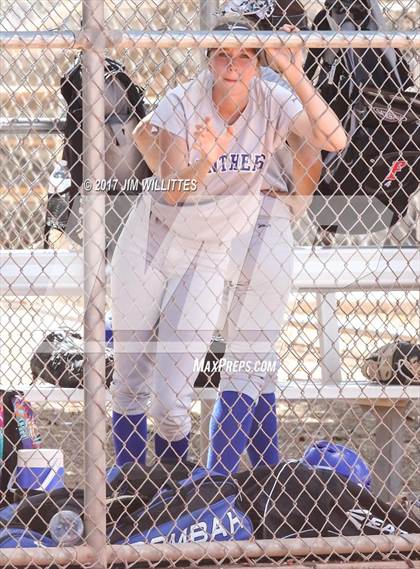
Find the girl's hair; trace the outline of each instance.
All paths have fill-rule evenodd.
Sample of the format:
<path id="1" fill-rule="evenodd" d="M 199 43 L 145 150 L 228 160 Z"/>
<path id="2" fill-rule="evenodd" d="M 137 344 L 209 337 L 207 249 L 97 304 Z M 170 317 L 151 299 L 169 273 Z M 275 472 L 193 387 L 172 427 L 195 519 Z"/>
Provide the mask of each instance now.
<path id="1" fill-rule="evenodd" d="M 243 16 L 238 15 L 220 16 L 217 20 L 211 31 L 253 31 L 256 29 L 252 22 L 247 18 Z M 208 48 L 206 51 L 207 58 L 209 58 L 211 51 L 218 48 Z M 255 50 L 259 57 L 261 50 L 257 48 L 249 48 Z"/>

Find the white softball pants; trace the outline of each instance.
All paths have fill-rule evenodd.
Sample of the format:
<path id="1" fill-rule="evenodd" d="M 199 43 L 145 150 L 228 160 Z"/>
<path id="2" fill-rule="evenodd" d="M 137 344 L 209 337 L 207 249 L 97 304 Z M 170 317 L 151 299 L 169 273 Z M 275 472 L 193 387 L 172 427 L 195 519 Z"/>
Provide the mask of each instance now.
<path id="1" fill-rule="evenodd" d="M 194 369 L 194 360 L 200 361 L 206 354 L 219 318 L 228 261 L 226 246 L 206 248 L 203 243 L 185 239 L 174 234 L 154 216 L 150 214 L 150 195 L 140 197 L 120 237 L 112 260 L 111 287 L 115 367 L 111 390 L 114 411 L 129 415 L 148 413 L 153 417 L 157 433 L 170 442 L 179 440 L 188 434 L 191 428 L 190 409 L 192 402 L 193 386 L 197 373 Z"/>
<path id="2" fill-rule="evenodd" d="M 226 342 L 226 351 L 221 374 L 220 391 L 232 390 L 246 394 L 256 400 L 263 394 L 273 392 L 276 386 L 279 360 L 275 347 L 282 328 L 292 281 L 293 261 L 293 238 L 290 223 L 290 209 L 275 198 L 264 197 L 263 204 L 258 220 L 252 234 L 248 250 L 244 259 L 242 250 L 243 237 L 233 242 L 227 287 L 224 296 L 224 306 L 218 328 Z M 243 269 L 237 274 L 238 263 Z"/>

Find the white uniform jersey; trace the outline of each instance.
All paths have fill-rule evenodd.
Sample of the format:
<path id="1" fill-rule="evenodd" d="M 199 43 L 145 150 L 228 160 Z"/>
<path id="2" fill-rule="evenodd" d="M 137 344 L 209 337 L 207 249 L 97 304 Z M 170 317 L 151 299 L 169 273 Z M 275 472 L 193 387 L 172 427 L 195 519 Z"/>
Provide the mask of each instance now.
<path id="1" fill-rule="evenodd" d="M 198 191 L 190 193 L 182 206 L 171 206 L 164 203 L 160 192 L 153 192 L 154 203 L 153 212 L 177 234 L 201 241 L 229 242 L 237 235 L 247 230 L 255 223 L 261 202 L 261 192 L 264 182 L 264 177 L 269 161 L 276 149 L 283 145 L 291 122 L 302 109 L 301 103 L 288 88 L 256 77 L 251 83 L 248 105 L 233 126 L 234 138 L 228 152 L 220 157 L 211 168 L 205 182 L 205 187 Z M 193 146 L 192 136 L 196 126 L 207 117 L 211 118 L 216 130 L 221 133 L 226 129 L 226 124 L 217 112 L 212 100 L 213 74 L 206 69 L 195 79 L 168 92 L 152 115 L 151 124 L 165 129 L 186 141 L 189 163 L 192 164 L 199 159 L 199 153 Z"/>
<path id="2" fill-rule="evenodd" d="M 293 188 L 293 158 L 290 150 L 286 145 L 275 152 L 273 157 L 269 162 L 264 175 L 263 189 L 267 189 L 274 188 L 278 191 L 287 192 L 291 192 Z M 287 82 L 283 79 L 281 75 L 269 67 L 262 67 L 262 72 L 261 76 L 265 80 L 281 86 L 289 91 L 293 96 L 293 92 Z"/>

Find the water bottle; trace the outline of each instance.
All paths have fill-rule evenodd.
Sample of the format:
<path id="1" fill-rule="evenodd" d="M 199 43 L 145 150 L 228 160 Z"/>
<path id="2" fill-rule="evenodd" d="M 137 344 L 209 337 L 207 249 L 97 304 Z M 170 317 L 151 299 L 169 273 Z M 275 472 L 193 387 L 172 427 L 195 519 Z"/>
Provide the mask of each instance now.
<path id="1" fill-rule="evenodd" d="M 69 190 L 71 186 L 72 182 L 69 170 L 67 166 L 67 161 L 60 160 L 49 177 L 47 213 L 47 226 L 64 231 L 70 212 L 70 194 Z"/>
<path id="2" fill-rule="evenodd" d="M 72 546 L 79 545 L 83 542 L 84 526 L 82 519 L 77 513 L 71 510 L 63 510 L 56 513 L 51 519 L 49 526 L 49 531 L 52 538 L 59 546 Z"/>

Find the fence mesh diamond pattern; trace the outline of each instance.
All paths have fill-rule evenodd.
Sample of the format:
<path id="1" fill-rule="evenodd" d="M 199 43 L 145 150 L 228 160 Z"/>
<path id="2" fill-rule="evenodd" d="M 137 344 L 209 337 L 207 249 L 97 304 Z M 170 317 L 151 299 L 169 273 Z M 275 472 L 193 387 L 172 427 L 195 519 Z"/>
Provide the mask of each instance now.
<path id="1" fill-rule="evenodd" d="M 31 0 L 3 0 L 0 9 L 1 72 L 0 289 L 1 318 L 0 481 L 0 563 L 9 567 L 199 566 L 324 567 L 419 567 L 420 533 L 419 423 L 420 367 L 419 253 L 420 223 L 420 121 L 419 4 L 414 0 L 200 0 L 64 0 L 56 4 Z"/>

